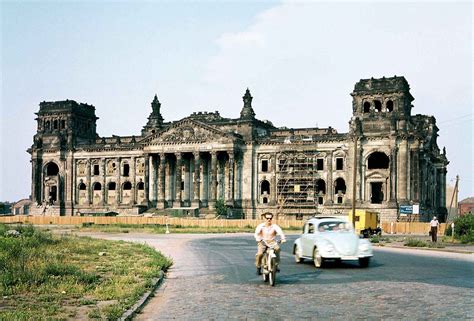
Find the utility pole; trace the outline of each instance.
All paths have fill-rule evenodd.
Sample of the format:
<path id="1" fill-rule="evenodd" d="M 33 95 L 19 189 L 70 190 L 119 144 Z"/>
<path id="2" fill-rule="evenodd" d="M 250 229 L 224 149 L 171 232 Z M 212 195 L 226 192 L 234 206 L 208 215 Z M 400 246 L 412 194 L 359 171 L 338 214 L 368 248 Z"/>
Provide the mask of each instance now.
<path id="1" fill-rule="evenodd" d="M 353 227 L 355 228 L 355 221 L 356 201 L 356 189 L 357 183 L 356 185 L 357 171 L 357 147 L 358 139 L 356 135 L 354 135 L 354 155 L 353 170 L 353 174 L 352 199 L 352 212 L 351 219 Z"/>
<path id="2" fill-rule="evenodd" d="M 448 212 L 446 220 L 446 224 L 448 224 L 450 216 L 453 203 L 453 202 L 456 195 L 456 201 L 458 201 L 458 191 L 459 175 L 456 175 L 456 181 L 452 196 L 449 209 Z"/>

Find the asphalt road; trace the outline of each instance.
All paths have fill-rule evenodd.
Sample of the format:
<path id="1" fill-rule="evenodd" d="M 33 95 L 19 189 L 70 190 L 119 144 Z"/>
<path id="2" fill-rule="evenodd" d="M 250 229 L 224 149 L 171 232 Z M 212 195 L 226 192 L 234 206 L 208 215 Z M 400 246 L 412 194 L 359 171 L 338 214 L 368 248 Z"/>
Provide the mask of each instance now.
<path id="1" fill-rule="evenodd" d="M 357 263 L 329 264 L 325 269 L 316 269 L 311 262 L 296 264 L 291 253 L 291 246 L 296 236 L 288 236 L 289 242 L 283 245 L 281 271 L 277 276 L 276 287 L 271 287 L 255 274 L 254 259 L 256 245 L 251 234 L 203 235 L 151 235 L 139 234 L 105 235 L 99 236 L 110 239 L 120 239 L 146 243 L 173 257 L 174 265 L 156 295 L 135 319 L 140 320 L 209 320 L 267 320 L 338 319 L 401 320 L 429 319 L 474 320 L 474 254 L 464 254 L 388 248 L 375 248 L 375 255 L 368 268 L 360 268 Z"/>

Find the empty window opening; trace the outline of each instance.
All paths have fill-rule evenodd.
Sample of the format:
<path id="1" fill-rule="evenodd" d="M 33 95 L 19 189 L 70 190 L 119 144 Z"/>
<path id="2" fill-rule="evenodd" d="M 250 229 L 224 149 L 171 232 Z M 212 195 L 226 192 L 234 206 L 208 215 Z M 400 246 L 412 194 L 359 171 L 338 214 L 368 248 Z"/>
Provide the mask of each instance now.
<path id="1" fill-rule="evenodd" d="M 86 185 L 84 183 L 80 183 L 79 186 L 79 190 L 86 190 Z"/>
<path id="2" fill-rule="evenodd" d="M 370 111 L 370 103 L 368 102 L 364 102 L 363 107 L 364 108 L 363 111 L 365 113 L 369 113 Z"/>
<path id="3" fill-rule="evenodd" d="M 262 160 L 261 166 L 262 172 L 268 172 L 268 160 Z"/>
<path id="4" fill-rule="evenodd" d="M 96 191 L 100 191 L 102 188 L 100 183 L 95 183 L 93 186 L 93 190 Z"/>
<path id="5" fill-rule="evenodd" d="M 343 202 L 343 197 L 338 197 L 337 199 L 337 203 L 340 204 L 344 203 Z"/>
<path id="6" fill-rule="evenodd" d="M 137 185 L 138 190 L 144 190 L 144 183 L 143 182 L 139 182 Z"/>
<path id="7" fill-rule="evenodd" d="M 261 194 L 264 194 L 266 192 L 268 194 L 270 194 L 270 184 L 267 180 L 263 180 L 261 183 Z"/>
<path id="8" fill-rule="evenodd" d="M 336 158 L 336 170 L 343 170 L 343 158 Z"/>
<path id="9" fill-rule="evenodd" d="M 59 173 L 59 169 L 57 165 L 55 163 L 51 162 L 46 167 L 46 175 L 49 176 L 54 176 L 58 174 Z"/>
<path id="10" fill-rule="evenodd" d="M 324 170 L 324 160 L 322 159 L 317 159 L 317 170 Z"/>
<path id="11" fill-rule="evenodd" d="M 126 181 L 123 185 L 123 190 L 130 190 L 132 189 L 132 185 L 131 183 L 127 181 L 127 183 Z"/>
<path id="12" fill-rule="evenodd" d="M 389 162 L 390 162 L 389 158 L 385 153 L 381 152 L 374 152 L 369 156 L 368 161 L 368 169 L 388 169 L 389 167 Z"/>
<path id="13" fill-rule="evenodd" d="M 386 108 L 387 112 L 392 112 L 393 110 L 394 105 L 392 100 L 388 100 L 386 103 Z"/>
<path id="14" fill-rule="evenodd" d="M 123 175 L 125 176 L 129 176 L 130 168 L 129 164 L 127 163 L 125 163 L 123 169 Z"/>
<path id="15" fill-rule="evenodd" d="M 382 104 L 379 100 L 375 100 L 374 102 L 375 108 L 375 112 L 381 112 L 382 110 Z"/>
<path id="16" fill-rule="evenodd" d="M 319 178 L 316 182 L 316 194 L 320 195 L 324 195 L 326 192 L 326 185 L 324 180 L 320 179 Z"/>
<path id="17" fill-rule="evenodd" d="M 110 182 L 108 185 L 108 189 L 111 191 L 115 191 L 116 187 L 116 183 L 114 182 Z"/>
<path id="18" fill-rule="evenodd" d="M 65 129 L 65 120 L 61 120 L 61 129 Z"/>
<path id="19" fill-rule="evenodd" d="M 263 203 L 266 204 L 268 203 L 268 198 L 266 197 L 263 198 Z"/>
<path id="20" fill-rule="evenodd" d="M 370 184 L 371 186 L 371 203 L 376 204 L 381 204 L 383 200 L 382 182 L 375 182 Z"/>
<path id="21" fill-rule="evenodd" d="M 334 188 L 335 190 L 335 194 L 345 194 L 346 192 L 346 186 L 345 182 L 343 178 L 339 178 L 335 180 Z"/>
<path id="22" fill-rule="evenodd" d="M 53 128 L 56 129 L 58 129 L 58 120 L 54 120 L 53 124 Z"/>
<path id="23" fill-rule="evenodd" d="M 93 167 L 93 175 L 99 175 L 99 166 L 98 164 L 94 164 Z"/>
<path id="24" fill-rule="evenodd" d="M 323 197 L 318 197 L 318 203 L 319 205 L 323 205 Z"/>
<path id="25" fill-rule="evenodd" d="M 181 184 L 181 191 L 184 191 L 184 182 L 182 179 Z"/>

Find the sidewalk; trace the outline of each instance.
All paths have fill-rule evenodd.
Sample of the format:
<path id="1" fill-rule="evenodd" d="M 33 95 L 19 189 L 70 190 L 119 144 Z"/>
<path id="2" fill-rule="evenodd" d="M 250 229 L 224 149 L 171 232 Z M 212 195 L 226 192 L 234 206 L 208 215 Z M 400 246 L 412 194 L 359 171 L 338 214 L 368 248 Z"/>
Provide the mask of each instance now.
<path id="1" fill-rule="evenodd" d="M 469 244 L 451 243 L 450 240 L 443 242 L 441 241 L 441 237 L 438 237 L 438 243 L 432 243 L 430 236 L 407 234 L 385 234 L 381 236 L 381 241 L 378 243 L 373 243 L 373 246 L 400 248 L 415 249 L 436 251 L 440 251 L 457 253 L 474 254 L 474 244 Z M 404 245 L 408 239 L 414 239 L 424 241 L 428 246 L 424 247 L 420 247 L 408 246 Z"/>

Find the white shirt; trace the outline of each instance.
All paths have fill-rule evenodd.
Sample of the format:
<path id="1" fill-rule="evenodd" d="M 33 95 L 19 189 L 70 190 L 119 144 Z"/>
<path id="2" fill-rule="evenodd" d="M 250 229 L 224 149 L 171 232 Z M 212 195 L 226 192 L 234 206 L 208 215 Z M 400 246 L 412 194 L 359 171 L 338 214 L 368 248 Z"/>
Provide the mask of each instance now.
<path id="1" fill-rule="evenodd" d="M 279 235 L 282 240 L 285 240 L 285 235 L 284 235 L 282 230 L 279 226 L 275 224 L 271 224 L 270 226 L 266 226 L 266 223 L 262 223 L 257 226 L 257 227 L 254 235 L 257 242 L 260 242 L 262 239 L 266 241 L 275 240 L 276 235 Z"/>
<path id="2" fill-rule="evenodd" d="M 435 219 L 431 220 L 430 225 L 432 227 L 438 227 L 439 225 L 439 224 L 438 220 L 433 220 Z"/>

